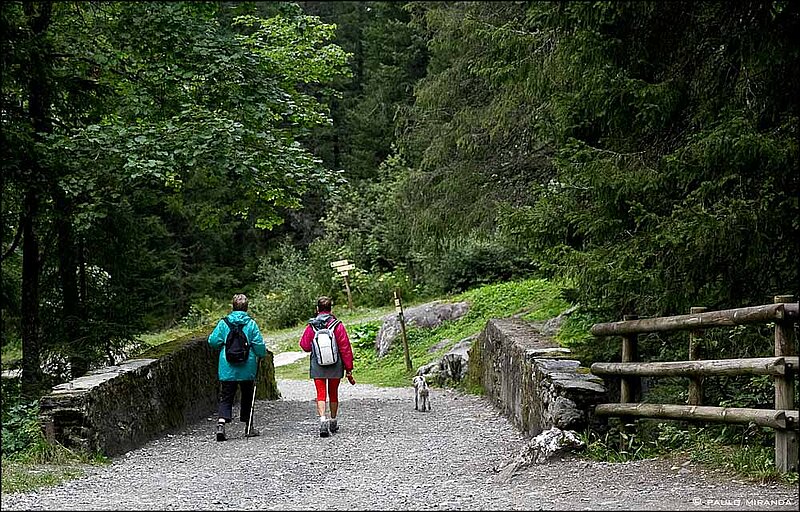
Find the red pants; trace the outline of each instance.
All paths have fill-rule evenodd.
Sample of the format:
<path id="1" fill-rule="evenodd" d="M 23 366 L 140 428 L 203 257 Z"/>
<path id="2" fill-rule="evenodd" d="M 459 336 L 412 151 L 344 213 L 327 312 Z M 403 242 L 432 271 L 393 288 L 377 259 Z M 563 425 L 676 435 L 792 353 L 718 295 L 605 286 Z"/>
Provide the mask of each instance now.
<path id="1" fill-rule="evenodd" d="M 314 379 L 317 395 L 317 401 L 326 401 L 326 380 L 327 380 L 327 391 L 330 397 L 330 402 L 338 403 L 338 390 L 340 379 L 319 379 Z"/>

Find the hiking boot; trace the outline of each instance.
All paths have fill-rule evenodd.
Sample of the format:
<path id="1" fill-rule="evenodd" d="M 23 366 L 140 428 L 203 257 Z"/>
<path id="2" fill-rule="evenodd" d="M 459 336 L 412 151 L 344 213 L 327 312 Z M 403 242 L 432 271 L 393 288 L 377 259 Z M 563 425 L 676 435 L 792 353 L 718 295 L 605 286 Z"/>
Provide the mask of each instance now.
<path id="1" fill-rule="evenodd" d="M 329 429 L 331 433 L 335 433 L 338 432 L 338 424 L 337 419 L 334 418 L 329 421 Z"/>
<path id="2" fill-rule="evenodd" d="M 226 439 L 225 428 L 225 424 L 222 422 L 218 422 L 217 425 L 216 436 L 216 440 L 219 441 L 225 441 Z"/>
<path id="3" fill-rule="evenodd" d="M 245 434 L 245 437 L 255 437 L 260 436 L 260 432 L 256 429 L 255 428 L 251 428 L 249 432 Z"/>
<path id="4" fill-rule="evenodd" d="M 326 420 L 324 421 L 320 421 L 320 437 L 328 437 L 330 434 L 329 426 L 329 422 Z"/>

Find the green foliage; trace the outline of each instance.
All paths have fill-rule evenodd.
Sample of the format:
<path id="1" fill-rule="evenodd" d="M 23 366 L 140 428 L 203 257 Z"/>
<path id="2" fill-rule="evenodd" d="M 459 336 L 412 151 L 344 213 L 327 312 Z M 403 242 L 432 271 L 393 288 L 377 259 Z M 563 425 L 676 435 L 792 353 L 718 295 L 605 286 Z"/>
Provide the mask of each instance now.
<path id="1" fill-rule="evenodd" d="M 800 18 L 797 6 L 771 1 L 756 7 L 730 4 L 572 3 L 497 4 L 466 2 L 422 5 L 413 20 L 427 31 L 431 53 L 427 76 L 416 86 L 414 106 L 403 113 L 404 132 L 397 143 L 411 170 L 398 191 L 407 216 L 410 253 L 432 258 L 448 252 L 448 238 L 500 233 L 522 245 L 521 251 L 548 275 L 571 279 L 581 302 L 608 319 L 628 312 L 646 316 L 681 313 L 696 303 L 721 308 L 763 303 L 777 293 L 797 293 L 797 266 L 789 262 L 798 249 L 798 179 L 797 112 L 785 89 L 789 83 L 799 85 L 798 53 L 791 48 L 792 33 Z"/>
<path id="2" fill-rule="evenodd" d="M 619 360 L 621 347 L 618 338 L 609 337 L 595 338 L 590 332 L 591 326 L 601 320 L 596 315 L 586 311 L 580 310 L 575 312 L 566 318 L 555 338 L 559 345 L 570 349 L 574 355 L 583 365 L 588 367 L 595 362 L 607 362 Z"/>
<path id="3" fill-rule="evenodd" d="M 532 273 L 534 268 L 529 257 L 514 247 L 504 244 L 496 239 L 483 240 L 471 237 L 458 240 L 448 239 L 447 248 L 439 256 L 430 261 L 427 281 L 432 288 L 447 293 L 457 293 L 479 285 L 518 279 Z"/>
<path id="4" fill-rule="evenodd" d="M 350 286 L 359 303 L 366 306 L 375 307 L 393 303 L 394 291 L 398 289 L 404 301 L 412 301 L 416 298 L 411 279 L 401 266 L 392 271 L 380 273 L 371 273 L 355 269 L 349 273 Z"/>
<path id="5" fill-rule="evenodd" d="M 29 402 L 13 401 L 17 403 L 7 405 L 4 399 L 3 410 L 3 418 L 2 441 L 3 456 L 13 456 L 25 452 L 39 451 L 42 441 L 38 417 L 38 401 Z"/>
<path id="6" fill-rule="evenodd" d="M 249 280 L 261 239 L 259 232 L 281 224 L 288 210 L 299 208 L 301 195 L 312 186 L 324 191 L 342 182 L 340 174 L 325 168 L 304 142 L 316 125 L 330 123 L 326 101 L 334 92 L 326 86 L 347 72 L 345 51 L 330 42 L 335 27 L 291 8 L 282 8 L 261 19 L 255 4 L 159 3 L 57 4 L 12 2 L 3 4 L 3 96 L 13 107 L 3 119 L 3 197 L 11 199 L 2 214 L 3 240 L 10 240 L 21 216 L 43 242 L 40 255 L 34 245 L 26 245 L 31 261 L 41 261 L 41 272 L 30 271 L 26 288 L 42 292 L 23 305 L 13 299 L 2 303 L 32 311 L 42 305 L 43 324 L 35 326 L 46 350 L 95 363 L 121 356 L 137 332 L 167 325 L 184 316 L 193 301 L 207 295 L 226 295 Z M 18 283 L 21 270 L 16 256 L 4 270 L 4 279 Z M 17 315 L 12 311 L 3 330 L 4 339 L 15 332 Z M 21 207 L 26 196 L 31 203 L 26 210 Z"/>
<path id="7" fill-rule="evenodd" d="M 284 243 L 278 249 L 276 258 L 263 258 L 257 274 L 260 280 L 261 286 L 258 297 L 253 299 L 253 311 L 264 319 L 266 326 L 277 328 L 291 326 L 304 321 L 313 316 L 317 297 L 323 294 L 321 289 L 310 277 L 307 257 L 298 250 Z"/>

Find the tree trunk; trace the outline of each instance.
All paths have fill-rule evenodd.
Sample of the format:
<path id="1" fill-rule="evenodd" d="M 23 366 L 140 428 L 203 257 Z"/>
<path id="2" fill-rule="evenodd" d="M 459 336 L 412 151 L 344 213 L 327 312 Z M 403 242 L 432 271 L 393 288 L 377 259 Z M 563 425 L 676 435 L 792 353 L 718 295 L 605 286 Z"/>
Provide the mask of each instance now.
<path id="1" fill-rule="evenodd" d="M 22 217 L 23 231 L 21 323 L 22 352 L 23 356 L 22 367 L 22 392 L 25 397 L 35 398 L 38 394 L 41 385 L 40 344 L 38 333 L 39 323 L 39 278 L 40 268 L 38 240 L 35 232 L 34 225 L 37 214 L 39 200 L 34 190 L 29 189 L 25 195 L 24 213 Z"/>
<path id="2" fill-rule="evenodd" d="M 53 197 L 56 210 L 54 219 L 58 245 L 59 273 L 62 297 L 61 320 L 69 350 L 69 357 L 71 369 L 71 375 L 73 379 L 86 374 L 89 368 L 89 361 L 86 356 L 87 352 L 84 346 L 84 338 L 82 334 L 80 312 L 80 299 L 77 276 L 78 268 L 77 256 L 71 219 L 71 204 L 63 192 L 58 187 L 54 187 Z"/>
<path id="3" fill-rule="evenodd" d="M 36 221 L 39 214 L 40 199 L 39 192 L 41 185 L 45 180 L 34 146 L 29 148 L 26 166 L 31 172 L 25 196 L 24 212 L 22 221 L 23 233 L 21 326 L 23 360 L 22 381 L 22 394 L 28 397 L 37 397 L 42 383 L 40 358 L 39 317 L 39 297 L 40 259 L 38 238 L 36 232 Z M 50 61 L 52 57 L 43 36 L 48 29 L 51 19 L 52 5 L 48 2 L 40 3 L 24 3 L 24 9 L 32 33 L 29 52 L 30 70 L 28 85 L 29 103 L 28 107 L 35 140 L 40 139 L 42 133 L 51 132 L 51 123 L 47 114 L 50 104 L 49 73 Z"/>

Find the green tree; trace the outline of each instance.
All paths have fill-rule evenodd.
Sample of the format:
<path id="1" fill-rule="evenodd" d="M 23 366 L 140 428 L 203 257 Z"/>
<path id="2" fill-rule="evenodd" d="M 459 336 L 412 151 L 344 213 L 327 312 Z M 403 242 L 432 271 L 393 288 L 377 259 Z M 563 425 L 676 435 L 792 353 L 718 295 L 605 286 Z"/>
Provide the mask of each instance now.
<path id="1" fill-rule="evenodd" d="M 57 302 L 61 320 L 84 316 L 78 324 L 96 332 L 109 329 L 122 338 L 139 324 L 151 300 L 161 306 L 175 283 L 170 262 L 181 261 L 193 247 L 182 245 L 181 235 L 196 230 L 212 232 L 234 224 L 265 230 L 281 223 L 280 209 L 298 207 L 301 194 L 311 185 L 330 186 L 340 178 L 327 170 L 301 143 L 315 125 L 329 122 L 325 106 L 313 93 L 328 94 L 323 86 L 344 71 L 345 54 L 339 47 L 325 42 L 333 36 L 333 27 L 303 14 L 257 18 L 253 6 L 198 3 L 8 3 L 2 6 L 9 53 L 4 52 L 3 102 L 14 107 L 13 116 L 4 116 L 4 134 L 12 141 L 4 166 L 9 170 L 3 193 L 22 189 L 24 198 L 4 212 L 21 212 L 23 377 L 28 390 L 36 386 L 39 372 L 38 347 L 40 283 L 49 282 L 48 301 L 56 285 L 39 277 L 40 261 L 61 276 L 62 295 Z M 71 332 L 69 342 L 73 355 L 93 352 L 88 337 Z M 36 245 L 43 234 L 57 239 L 55 259 Z M 96 317 L 89 317 L 89 290 L 98 289 Z M 5 216 L 4 233 L 13 225 Z M 182 232 L 172 233 L 173 221 Z"/>

